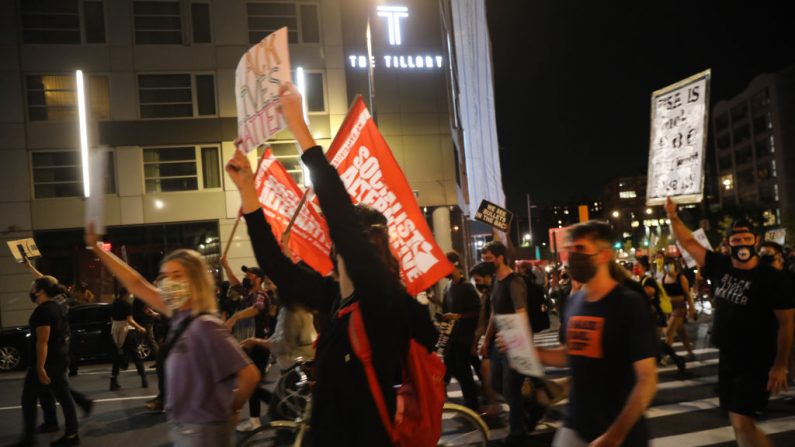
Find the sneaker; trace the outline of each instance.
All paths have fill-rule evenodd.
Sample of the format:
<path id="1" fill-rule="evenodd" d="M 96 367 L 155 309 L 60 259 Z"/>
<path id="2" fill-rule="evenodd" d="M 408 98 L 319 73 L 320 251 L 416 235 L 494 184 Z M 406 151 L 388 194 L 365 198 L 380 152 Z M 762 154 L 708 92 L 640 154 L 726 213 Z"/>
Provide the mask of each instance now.
<path id="1" fill-rule="evenodd" d="M 259 418 L 252 417 L 247 420 L 240 423 L 236 428 L 237 431 L 242 432 L 248 432 L 253 431 L 261 427 L 261 422 Z"/>
<path id="2" fill-rule="evenodd" d="M 163 403 L 160 399 L 156 398 L 146 402 L 145 407 L 150 410 L 156 412 L 163 412 L 164 408 Z"/>
<path id="3" fill-rule="evenodd" d="M 78 434 L 74 433 L 76 434 L 66 435 L 55 441 L 50 444 L 52 447 L 71 446 L 75 446 L 80 445 L 80 440 Z"/>
<path id="4" fill-rule="evenodd" d="M 659 363 L 662 366 L 667 366 L 671 364 L 671 361 L 669 356 L 666 356 L 662 358 Z"/>
<path id="5" fill-rule="evenodd" d="M 111 378 L 110 385 L 109 389 L 111 390 L 109 391 L 115 391 L 121 388 L 121 387 L 116 378 Z"/>
<path id="6" fill-rule="evenodd" d="M 84 417 L 88 418 L 93 410 L 94 404 L 94 400 L 89 400 L 80 406 L 84 414 Z"/>
<path id="7" fill-rule="evenodd" d="M 36 431 L 39 433 L 51 433 L 59 431 L 59 427 L 57 423 L 55 424 L 51 424 L 43 423 L 37 427 Z"/>

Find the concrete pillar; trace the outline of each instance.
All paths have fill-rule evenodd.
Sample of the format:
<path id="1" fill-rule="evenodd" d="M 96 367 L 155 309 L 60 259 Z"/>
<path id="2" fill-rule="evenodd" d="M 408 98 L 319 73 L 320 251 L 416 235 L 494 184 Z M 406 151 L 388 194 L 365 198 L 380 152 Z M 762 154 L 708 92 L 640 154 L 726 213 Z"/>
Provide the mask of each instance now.
<path id="1" fill-rule="evenodd" d="M 436 241 L 443 252 L 446 252 L 453 249 L 451 233 L 450 211 L 447 206 L 441 206 L 434 209 L 432 213 L 432 217 L 433 231 Z"/>

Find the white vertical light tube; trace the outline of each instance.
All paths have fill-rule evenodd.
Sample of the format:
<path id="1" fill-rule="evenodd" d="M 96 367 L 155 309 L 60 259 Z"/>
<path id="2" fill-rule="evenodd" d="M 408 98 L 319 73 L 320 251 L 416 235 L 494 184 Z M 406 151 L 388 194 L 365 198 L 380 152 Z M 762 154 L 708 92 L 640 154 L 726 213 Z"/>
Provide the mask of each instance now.
<path id="1" fill-rule="evenodd" d="M 78 106 L 79 129 L 82 172 L 84 192 L 84 197 L 88 198 L 90 194 L 89 163 L 88 140 L 86 101 L 84 79 L 82 70 L 76 70 L 76 77 L 77 96 Z"/>
<path id="2" fill-rule="evenodd" d="M 307 95 L 305 75 L 303 67 L 298 66 L 296 69 L 296 85 L 302 98 L 302 107 L 304 115 L 304 119 L 307 124 L 309 123 L 307 112 L 307 100 L 306 93 Z M 307 188 L 311 187 L 311 183 L 309 171 L 306 166 L 302 162 L 304 184 Z"/>

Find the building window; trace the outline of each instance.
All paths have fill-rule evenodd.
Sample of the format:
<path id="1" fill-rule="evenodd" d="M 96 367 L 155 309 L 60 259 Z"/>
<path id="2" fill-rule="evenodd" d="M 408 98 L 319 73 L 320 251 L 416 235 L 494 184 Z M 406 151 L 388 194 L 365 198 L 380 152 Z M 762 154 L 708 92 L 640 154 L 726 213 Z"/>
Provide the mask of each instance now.
<path id="1" fill-rule="evenodd" d="M 271 151 L 275 158 L 283 165 L 285 169 L 291 176 L 299 186 L 304 186 L 304 170 L 297 147 L 295 142 L 279 142 L 270 144 Z M 264 152 L 264 146 L 258 146 L 258 157 L 261 157 Z"/>
<path id="2" fill-rule="evenodd" d="M 27 75 L 26 80 L 26 95 L 29 121 L 46 121 L 77 120 L 77 103 L 75 79 L 74 75 Z M 109 80 L 107 76 L 93 76 L 88 76 L 88 83 L 89 101 L 91 105 L 92 117 L 99 120 L 105 120 L 110 118 L 109 107 Z"/>
<path id="3" fill-rule="evenodd" d="M 142 119 L 161 118 L 176 118 L 200 116 L 216 116 L 216 108 L 214 74 L 163 74 L 161 75 L 139 75 L 139 92 L 140 114 Z"/>
<path id="4" fill-rule="evenodd" d="M 719 131 L 723 130 L 727 128 L 728 128 L 729 123 L 728 114 L 724 113 L 724 114 L 717 116 L 715 123 L 716 123 L 716 130 Z"/>
<path id="5" fill-rule="evenodd" d="M 736 145 L 750 139 L 750 129 L 747 124 L 741 126 L 734 129 L 733 136 L 733 144 Z"/>
<path id="6" fill-rule="evenodd" d="M 146 193 L 156 193 L 221 188 L 220 165 L 220 152 L 217 146 L 184 146 L 182 147 L 148 148 L 143 149 L 145 189 Z"/>
<path id="7" fill-rule="evenodd" d="M 637 196 L 636 192 L 634 191 L 620 191 L 618 196 L 622 199 L 629 199 L 636 198 Z"/>
<path id="8" fill-rule="evenodd" d="M 769 104 L 769 92 L 767 88 L 765 88 L 753 95 L 751 99 L 751 103 L 752 111 L 755 115 L 763 110 L 765 110 Z"/>
<path id="9" fill-rule="evenodd" d="M 191 14 L 193 38 L 193 43 L 208 43 L 212 42 L 211 33 L 209 3 L 191 3 Z"/>
<path id="10" fill-rule="evenodd" d="M 730 147 L 731 142 L 729 133 L 725 133 L 720 135 L 717 137 L 717 143 L 718 149 L 722 150 L 727 148 Z"/>
<path id="11" fill-rule="evenodd" d="M 318 12 L 318 5 L 313 3 L 303 3 L 299 4 L 283 2 L 248 2 L 247 7 L 249 38 L 249 43 L 257 43 L 269 34 L 278 29 L 284 27 L 288 27 L 288 40 L 290 44 L 307 43 L 320 43 L 320 34 Z"/>
<path id="12" fill-rule="evenodd" d="M 182 44 L 182 24 L 179 1 L 133 1 L 135 40 L 136 44 Z"/>
<path id="13" fill-rule="evenodd" d="M 737 186 L 742 192 L 751 189 L 755 189 L 755 173 L 752 168 L 748 168 L 737 172 Z"/>
<path id="14" fill-rule="evenodd" d="M 100 1 L 82 1 L 82 21 L 80 2 L 76 0 L 60 0 L 56 1 L 38 0 L 25 0 L 20 2 L 21 9 L 22 39 L 24 44 L 70 44 L 93 43 L 105 43 L 104 4 Z"/>
<path id="15" fill-rule="evenodd" d="M 731 154 L 722 155 L 719 159 L 718 165 L 720 170 L 722 171 L 729 170 L 732 168 L 732 159 Z"/>
<path id="16" fill-rule="evenodd" d="M 34 194 L 34 198 L 82 197 L 84 192 L 83 185 L 81 160 L 79 151 L 35 151 L 31 153 L 31 160 Z M 107 165 L 105 172 L 105 194 L 112 194 L 116 192 L 114 152 L 108 150 Z"/>
<path id="17" fill-rule="evenodd" d="M 731 109 L 731 114 L 732 122 L 735 123 L 746 118 L 748 114 L 748 106 L 746 102 L 744 102 Z"/>
<path id="18" fill-rule="evenodd" d="M 725 191 L 731 191 L 734 187 L 734 182 L 733 175 L 731 174 L 726 174 L 721 176 L 721 188 Z"/>
<path id="19" fill-rule="evenodd" d="M 741 166 L 752 161 L 753 157 L 751 147 L 750 145 L 746 145 L 736 151 L 735 156 L 735 162 L 737 166 Z"/>

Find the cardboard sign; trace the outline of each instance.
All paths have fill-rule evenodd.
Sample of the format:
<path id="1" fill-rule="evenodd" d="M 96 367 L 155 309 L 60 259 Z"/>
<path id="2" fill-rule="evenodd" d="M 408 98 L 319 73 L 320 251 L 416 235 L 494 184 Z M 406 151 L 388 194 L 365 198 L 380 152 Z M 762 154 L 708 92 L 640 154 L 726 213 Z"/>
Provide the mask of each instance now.
<path id="1" fill-rule="evenodd" d="M 482 200 L 474 219 L 487 224 L 503 232 L 507 232 L 513 217 L 513 213 L 501 207 L 486 200 Z"/>
<path id="2" fill-rule="evenodd" d="M 696 241 L 701 245 L 708 250 L 713 251 L 713 249 L 703 229 L 699 228 L 692 233 Z M 688 267 L 692 268 L 696 267 L 697 263 L 683 247 L 677 241 L 676 245 L 678 249 L 685 261 Z"/>
<path id="3" fill-rule="evenodd" d="M 41 255 L 35 243 L 34 239 L 30 238 L 17 240 L 7 241 L 7 244 L 17 263 L 23 263 L 25 258 L 30 259 L 41 257 Z"/>
<path id="4" fill-rule="evenodd" d="M 401 273 L 407 290 L 413 297 L 427 289 L 450 273 L 454 268 L 437 244 L 422 212 L 418 206 L 413 192 L 386 142 L 376 126 L 361 97 L 357 97 L 353 105 L 330 147 L 327 156 L 339 173 L 344 185 L 354 204 L 360 203 L 371 206 L 387 217 L 391 250 L 400 265 Z"/>
<path id="5" fill-rule="evenodd" d="M 286 126 L 277 110 L 279 86 L 290 79 L 290 64 L 288 48 L 288 35 L 287 28 L 283 27 L 269 35 L 246 52 L 237 65 L 235 76 L 235 89 L 238 125 L 239 150 L 247 154 Z"/>
<path id="6" fill-rule="evenodd" d="M 652 93 L 651 110 L 651 127 L 646 202 L 648 206 L 662 205 L 668 196 L 675 198 L 678 204 L 702 202 L 703 196 L 705 153 L 707 137 L 709 94 L 711 70 L 706 70 L 677 83 Z"/>
<path id="7" fill-rule="evenodd" d="M 772 241 L 777 243 L 782 246 L 785 244 L 786 234 L 786 228 L 781 228 L 779 229 L 774 229 L 770 230 L 765 233 L 765 241 Z"/>
<path id="8" fill-rule="evenodd" d="M 527 316 L 524 314 L 512 313 L 514 314 L 494 314 L 495 322 L 497 326 L 498 332 L 503 341 L 511 368 L 522 374 L 535 377 L 544 377 L 544 369 L 539 359 L 533 343 L 533 337 Z"/>
<path id="9" fill-rule="evenodd" d="M 319 273 L 326 275 L 332 270 L 333 266 L 330 258 L 331 242 L 326 221 L 310 206 L 302 206 L 296 216 L 296 211 L 302 198 L 303 193 L 284 167 L 273 155 L 269 147 L 261 156 L 255 179 L 255 187 L 266 218 L 272 229 L 275 237 L 279 240 L 295 215 L 295 220 L 290 228 L 291 234 L 288 245 L 291 252 Z"/>

